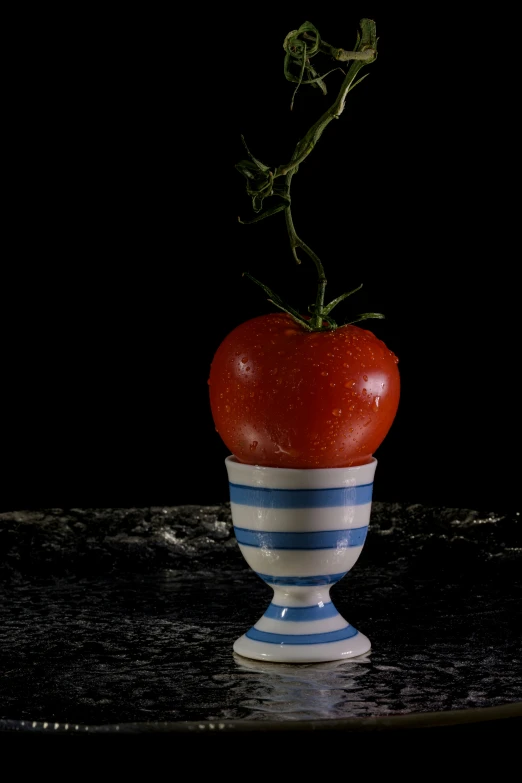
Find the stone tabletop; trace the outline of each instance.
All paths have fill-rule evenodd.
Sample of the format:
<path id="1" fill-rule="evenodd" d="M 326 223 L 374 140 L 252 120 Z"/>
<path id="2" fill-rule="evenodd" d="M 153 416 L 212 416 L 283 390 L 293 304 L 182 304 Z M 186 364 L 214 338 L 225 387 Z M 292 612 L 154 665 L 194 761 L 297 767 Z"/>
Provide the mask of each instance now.
<path id="1" fill-rule="evenodd" d="M 201 722 L 224 726 L 241 720 L 258 724 L 402 716 L 500 706 L 522 702 L 522 523 L 519 515 L 392 504 L 374 503 L 368 540 L 355 569 L 331 590 L 339 611 L 372 640 L 372 653 L 358 660 L 311 665 L 266 664 L 234 656 L 231 644 L 264 613 L 272 592 L 247 566 L 235 542 L 228 506 L 124 509 L 51 509 L 0 513 L 0 728 L 82 730 L 87 727 L 117 731 L 128 725 L 155 726 Z"/>

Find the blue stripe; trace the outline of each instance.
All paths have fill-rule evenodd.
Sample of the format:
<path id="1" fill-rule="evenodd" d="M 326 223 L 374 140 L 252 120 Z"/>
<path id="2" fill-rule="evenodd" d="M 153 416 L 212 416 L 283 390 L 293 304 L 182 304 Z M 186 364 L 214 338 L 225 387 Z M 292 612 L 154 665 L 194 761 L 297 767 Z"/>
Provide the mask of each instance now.
<path id="1" fill-rule="evenodd" d="M 295 576 L 277 576 L 267 575 L 257 572 L 257 575 L 267 583 L 275 585 L 302 586 L 319 586 L 336 583 L 346 575 L 347 571 L 341 573 L 325 575 L 299 577 Z"/>
<path id="2" fill-rule="evenodd" d="M 246 634 L 247 637 L 256 641 L 282 645 L 308 645 L 328 643 L 344 640 L 354 637 L 359 632 L 353 627 L 349 625 L 342 629 L 326 633 L 308 634 L 278 634 L 260 631 L 253 627 Z"/>
<path id="3" fill-rule="evenodd" d="M 234 527 L 236 538 L 239 544 L 255 547 L 274 550 L 299 550 L 344 549 L 363 545 L 368 530 L 368 526 L 349 529 L 307 532 L 273 532 L 252 530 L 238 527 Z"/>
<path id="4" fill-rule="evenodd" d="M 252 487 L 230 483 L 230 496 L 231 502 L 240 505 L 268 508 L 320 508 L 353 506 L 371 503 L 373 483 L 350 487 L 323 489 L 299 489 L 295 490 L 283 489 L 273 489 L 262 487 Z"/>
<path id="5" fill-rule="evenodd" d="M 264 617 L 277 620 L 294 622 L 319 620 L 331 618 L 338 615 L 338 611 L 332 602 L 325 603 L 327 604 L 302 607 L 287 607 L 278 605 L 271 603 L 265 613 Z"/>

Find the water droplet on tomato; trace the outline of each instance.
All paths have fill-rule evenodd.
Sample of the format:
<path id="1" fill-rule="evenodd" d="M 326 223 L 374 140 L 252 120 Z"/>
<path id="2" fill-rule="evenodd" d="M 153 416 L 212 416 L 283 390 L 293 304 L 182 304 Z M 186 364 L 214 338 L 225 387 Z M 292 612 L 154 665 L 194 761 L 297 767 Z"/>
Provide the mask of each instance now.
<path id="1" fill-rule="evenodd" d="M 368 381 L 368 377 L 367 375 L 363 375 L 363 379 L 366 383 Z"/>
<path id="2" fill-rule="evenodd" d="M 367 395 L 367 391 L 366 388 L 363 388 L 362 392 L 363 396 L 366 396 Z"/>
<path id="3" fill-rule="evenodd" d="M 230 405 L 226 405 L 225 408 L 226 412 L 229 413 L 230 413 L 231 409 Z"/>
<path id="4" fill-rule="evenodd" d="M 342 410 L 340 409 L 333 409 L 331 414 L 337 417 L 341 416 L 342 412 Z"/>
<path id="5" fill-rule="evenodd" d="M 349 368 L 349 364 L 345 362 L 344 364 L 343 362 L 343 367 L 348 368 Z"/>
<path id="6" fill-rule="evenodd" d="M 223 399 L 224 395 L 225 394 L 221 393 L 219 395 L 220 399 Z"/>
<path id="7" fill-rule="evenodd" d="M 326 371 L 322 371 L 321 374 L 323 376 L 328 376 L 328 372 Z"/>
<path id="8" fill-rule="evenodd" d="M 330 388 L 331 386 L 332 388 L 336 386 L 337 385 L 333 382 L 331 382 L 330 384 Z"/>
<path id="9" fill-rule="evenodd" d="M 245 369 L 246 372 L 249 372 L 251 369 L 250 365 L 249 367 L 248 365 Z"/>
<path id="10" fill-rule="evenodd" d="M 355 386 L 356 381 L 353 379 L 349 379 L 351 380 L 346 381 L 344 385 L 346 389 L 347 388 L 351 388 L 354 386 Z"/>
<path id="11" fill-rule="evenodd" d="M 248 357 L 243 357 L 242 356 L 241 361 L 242 364 L 246 364 L 248 361 Z"/>
<path id="12" fill-rule="evenodd" d="M 255 394 L 252 390 L 250 393 L 250 396 L 251 398 L 255 396 Z"/>
<path id="13" fill-rule="evenodd" d="M 250 449 L 251 451 L 255 451 L 258 445 L 258 441 L 254 441 L 256 440 L 252 441 L 250 445 Z"/>
<path id="14" fill-rule="evenodd" d="M 377 412 L 379 407 L 380 401 L 380 397 L 378 396 L 376 396 L 374 400 L 372 405 L 372 409 L 376 412 Z"/>

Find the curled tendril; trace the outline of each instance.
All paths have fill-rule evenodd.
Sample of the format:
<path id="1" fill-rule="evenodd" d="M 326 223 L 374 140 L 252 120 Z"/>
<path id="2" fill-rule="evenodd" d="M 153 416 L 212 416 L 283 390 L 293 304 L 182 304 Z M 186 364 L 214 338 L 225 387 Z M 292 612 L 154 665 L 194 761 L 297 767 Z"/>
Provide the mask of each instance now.
<path id="1" fill-rule="evenodd" d="M 318 73 L 310 62 L 311 58 L 321 51 L 322 41 L 318 30 L 311 22 L 306 22 L 296 30 L 289 32 L 282 45 L 285 51 L 284 73 L 287 80 L 296 84 L 291 103 L 292 108 L 297 91 L 301 85 L 306 84 L 320 88 L 324 95 L 328 94 L 324 78 L 334 71 L 342 69 L 335 68 L 322 75 Z"/>
<path id="2" fill-rule="evenodd" d="M 250 160 L 241 160 L 235 167 L 246 179 L 246 189 L 247 193 L 252 199 L 253 210 L 257 213 L 261 211 L 264 199 L 273 195 L 273 187 L 274 175 L 270 168 L 253 156 L 249 149 L 243 136 L 242 141 Z"/>
<path id="3" fill-rule="evenodd" d="M 310 63 L 310 59 L 319 52 L 321 40 L 319 32 L 315 26 L 309 22 L 305 22 L 299 29 L 290 32 L 285 38 L 283 45 L 285 52 L 285 76 L 289 81 L 305 83 L 309 83 L 309 80 L 303 80 L 298 76 L 293 75 L 290 70 L 291 66 L 296 66 L 299 72 L 304 65 L 305 71 L 309 74 L 311 81 L 315 81 L 317 76 L 315 71 Z M 308 33 L 307 41 L 305 41 L 304 35 Z"/>

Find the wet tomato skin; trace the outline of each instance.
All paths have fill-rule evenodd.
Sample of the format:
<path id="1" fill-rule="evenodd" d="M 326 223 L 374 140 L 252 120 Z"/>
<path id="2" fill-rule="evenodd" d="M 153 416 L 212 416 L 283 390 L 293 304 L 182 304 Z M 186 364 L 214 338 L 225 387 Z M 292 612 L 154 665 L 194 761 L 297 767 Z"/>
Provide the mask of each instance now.
<path id="1" fill-rule="evenodd" d="M 305 468 L 342 467 L 367 463 L 390 429 L 399 404 L 400 382 L 396 356 L 372 332 L 354 325 L 345 326 L 329 332 L 306 332 L 285 313 L 275 313 L 254 318 L 238 326 L 221 343 L 212 362 L 209 379 L 210 405 L 216 429 L 229 450 L 242 462 L 274 467 Z"/>

